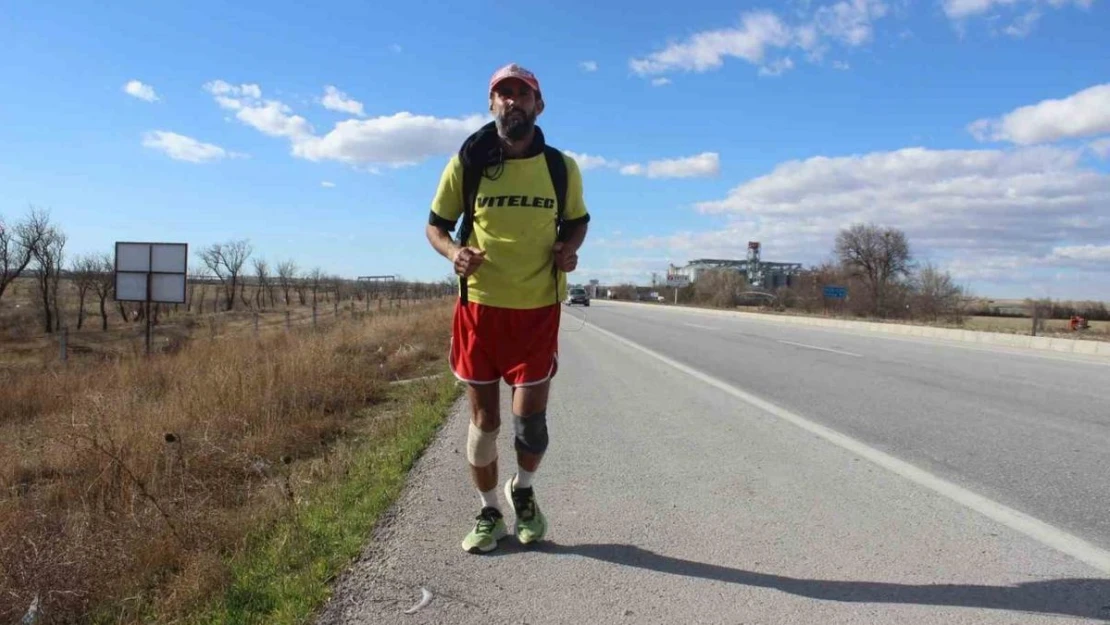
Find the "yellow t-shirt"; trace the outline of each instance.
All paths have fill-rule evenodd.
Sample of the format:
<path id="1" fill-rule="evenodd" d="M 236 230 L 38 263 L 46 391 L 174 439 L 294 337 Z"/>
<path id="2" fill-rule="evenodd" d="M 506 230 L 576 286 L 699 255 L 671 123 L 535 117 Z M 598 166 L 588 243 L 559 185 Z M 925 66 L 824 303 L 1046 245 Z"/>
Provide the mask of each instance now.
<path id="1" fill-rule="evenodd" d="M 556 197 L 544 154 L 540 152 L 537 156 L 519 159 L 506 159 L 500 175 L 495 181 L 483 175 L 476 194 L 473 228 L 467 245 L 486 251 L 484 263 L 468 279 L 468 300 L 490 306 L 520 309 L 530 309 L 556 304 L 566 297 L 566 274 L 560 271 L 553 275 L 553 246 L 556 240 Z M 462 198 L 463 168 L 456 153 L 443 170 L 431 209 L 434 214 L 448 222 L 456 222 L 463 214 Z M 567 194 L 564 221 L 587 217 L 581 174 L 575 160 L 564 153 L 567 169 Z"/>

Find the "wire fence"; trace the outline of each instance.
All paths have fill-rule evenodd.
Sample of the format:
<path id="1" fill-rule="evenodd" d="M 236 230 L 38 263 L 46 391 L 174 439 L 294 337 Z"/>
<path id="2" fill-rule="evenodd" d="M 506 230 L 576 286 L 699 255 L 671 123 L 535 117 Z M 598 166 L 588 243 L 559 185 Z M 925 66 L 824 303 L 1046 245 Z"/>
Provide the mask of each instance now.
<path id="1" fill-rule="evenodd" d="M 423 291 L 391 296 L 323 300 L 301 306 L 295 301 L 289 306 L 200 312 L 194 307 L 167 305 L 152 309 L 149 336 L 145 319 L 136 316 L 128 319 L 114 309 L 109 311 L 112 321 L 107 330 L 103 329 L 104 321 L 99 313 L 86 316 L 81 330 L 70 328 L 68 321 L 53 333 L 28 333 L 23 330 L 9 332 L 0 338 L 0 366 L 64 363 L 74 358 L 108 359 L 174 352 L 188 342 L 201 339 L 216 340 L 253 335 L 257 337 L 278 333 L 321 329 L 345 320 L 357 320 L 386 315 L 402 314 L 414 308 L 448 300 L 451 296 L 438 291 Z M 66 317 L 77 316 L 71 312 Z"/>

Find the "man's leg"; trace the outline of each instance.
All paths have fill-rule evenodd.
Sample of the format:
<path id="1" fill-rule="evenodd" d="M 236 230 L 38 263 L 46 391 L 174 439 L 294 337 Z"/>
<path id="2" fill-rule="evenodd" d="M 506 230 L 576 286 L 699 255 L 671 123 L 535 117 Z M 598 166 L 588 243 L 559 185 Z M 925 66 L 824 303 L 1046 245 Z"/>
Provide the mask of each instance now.
<path id="1" fill-rule="evenodd" d="M 469 384 L 467 390 L 471 416 L 468 428 L 467 457 L 472 479 L 481 499 L 481 509 L 474 528 L 463 541 L 463 549 L 471 553 L 488 552 L 496 548 L 498 540 L 508 534 L 497 497 L 498 470 L 497 455 L 497 440 L 500 428 L 499 383 L 486 384 Z"/>
<path id="2" fill-rule="evenodd" d="M 512 401 L 514 428 L 514 445 L 516 449 L 518 472 L 506 482 L 505 489 L 506 498 L 512 506 L 516 515 L 516 535 L 521 544 L 529 544 L 543 539 L 547 530 L 547 519 L 538 506 L 532 484 L 533 477 L 540 465 L 548 444 L 548 437 L 546 421 L 546 411 L 550 385 L 550 379 L 539 384 L 514 387 Z"/>
<path id="3" fill-rule="evenodd" d="M 468 439 L 468 457 L 473 483 L 481 493 L 495 492 L 498 482 L 497 441 L 500 425 L 500 399 L 499 384 L 470 384 L 466 390 L 471 410 L 471 415 Z M 483 500 L 483 504 L 496 502 L 495 495 L 492 502 Z"/>
<path id="4" fill-rule="evenodd" d="M 549 380 L 539 384 L 513 388 L 512 407 L 514 415 L 514 424 L 516 428 L 515 447 L 517 455 L 518 469 L 517 483 L 523 487 L 530 487 L 533 474 L 538 470 L 548 443 L 548 437 L 546 425 L 546 412 L 551 381 Z"/>

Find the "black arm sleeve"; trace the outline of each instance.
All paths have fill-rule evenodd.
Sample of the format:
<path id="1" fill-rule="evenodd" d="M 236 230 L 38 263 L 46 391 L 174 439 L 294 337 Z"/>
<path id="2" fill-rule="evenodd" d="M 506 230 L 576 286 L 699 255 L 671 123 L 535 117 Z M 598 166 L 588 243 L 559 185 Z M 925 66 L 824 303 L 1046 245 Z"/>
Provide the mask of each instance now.
<path id="1" fill-rule="evenodd" d="M 429 211 L 429 215 L 428 222 L 429 224 L 452 233 L 456 229 L 457 221 L 449 221 L 438 215 L 433 211 Z"/>

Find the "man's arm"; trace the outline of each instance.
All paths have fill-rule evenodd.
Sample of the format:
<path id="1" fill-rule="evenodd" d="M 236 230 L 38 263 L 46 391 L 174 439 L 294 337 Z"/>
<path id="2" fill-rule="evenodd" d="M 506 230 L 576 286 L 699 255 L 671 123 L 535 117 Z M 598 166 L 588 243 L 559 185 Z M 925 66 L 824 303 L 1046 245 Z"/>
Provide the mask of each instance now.
<path id="1" fill-rule="evenodd" d="M 433 224 L 427 224 L 426 229 L 426 236 L 434 249 L 450 261 L 456 274 L 465 277 L 470 276 L 481 266 L 485 258 L 485 251 L 472 247 L 465 247 L 457 245 L 445 229 Z"/>
<path id="2" fill-rule="evenodd" d="M 564 247 L 576 252 L 582 245 L 586 237 L 588 229 L 588 219 L 572 222 L 565 225 L 569 231 L 564 242 Z"/>
<path id="3" fill-rule="evenodd" d="M 447 230 L 432 224 L 427 224 L 425 229 L 428 241 L 437 252 L 453 263 L 459 248 L 450 235 Z"/>

